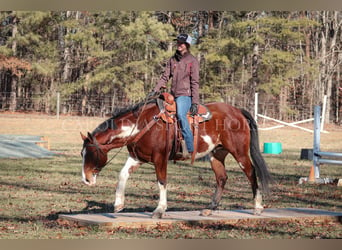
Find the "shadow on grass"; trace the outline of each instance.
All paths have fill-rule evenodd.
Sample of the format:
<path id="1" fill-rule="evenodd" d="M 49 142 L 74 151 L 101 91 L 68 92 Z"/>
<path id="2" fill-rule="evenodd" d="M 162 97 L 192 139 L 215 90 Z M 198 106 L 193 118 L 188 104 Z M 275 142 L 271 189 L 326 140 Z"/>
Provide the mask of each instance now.
<path id="1" fill-rule="evenodd" d="M 110 213 L 114 213 L 114 207 L 113 203 L 108 203 L 91 200 L 85 200 L 86 204 L 86 205 L 82 210 L 74 211 L 62 211 L 50 213 L 46 218 L 46 219 L 51 220 L 57 220 L 59 215 L 62 214 L 68 215 L 75 214 L 91 214 Z M 156 206 L 141 206 L 137 208 L 130 208 L 128 207 L 123 209 L 121 212 L 152 212 L 156 209 L 157 205 L 156 203 Z M 196 207 L 202 207 L 199 209 L 203 209 L 207 207 L 201 202 L 185 201 L 182 202 L 185 203 L 192 203 L 190 204 Z M 189 209 L 176 207 L 171 207 L 166 210 L 169 211 L 186 211 L 195 210 L 190 208 Z M 130 195 L 130 197 L 135 196 L 140 199 L 143 197 L 140 195 Z M 169 199 L 170 202 L 172 202 L 172 199 Z M 148 199 L 145 196 L 144 199 Z M 209 201 L 208 203 L 206 205 L 209 205 Z M 150 198 L 150 196 L 147 197 Z"/>

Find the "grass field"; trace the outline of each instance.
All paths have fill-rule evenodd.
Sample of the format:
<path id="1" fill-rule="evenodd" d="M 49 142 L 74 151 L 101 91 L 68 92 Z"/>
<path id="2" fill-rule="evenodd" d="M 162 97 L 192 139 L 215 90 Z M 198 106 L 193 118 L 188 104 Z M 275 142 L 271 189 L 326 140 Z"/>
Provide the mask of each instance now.
<path id="1" fill-rule="evenodd" d="M 112 212 L 117 177 L 127 157 L 126 151 L 122 150 L 118 155 L 102 172 L 95 187 L 88 187 L 81 183 L 81 161 L 80 152 L 82 143 L 79 132 L 92 131 L 103 119 L 93 118 L 63 117 L 59 120 L 45 116 L 7 115 L 1 114 L 0 134 L 40 135 L 49 137 L 52 150 L 59 152 L 61 156 L 44 159 L 0 159 L 0 239 L 31 239 L 88 238 L 141 239 L 158 238 L 185 239 L 189 238 L 216 239 L 295 238 L 342 238 L 342 226 L 340 222 L 316 221 L 311 220 L 295 221 L 247 222 L 232 224 L 215 224 L 199 226 L 179 225 L 136 229 L 120 228 L 104 230 L 96 227 L 84 227 L 58 219 L 59 213 L 89 213 Z M 265 207 L 272 208 L 297 207 L 325 209 L 332 211 L 342 211 L 342 189 L 333 185 L 298 185 L 299 178 L 308 176 L 312 162 L 299 159 L 301 148 L 312 148 L 313 134 L 289 127 L 270 131 L 260 131 L 260 145 L 264 142 L 282 142 L 283 152 L 279 155 L 264 155 L 275 182 L 272 186 L 272 193 L 264 199 Z M 187 163 L 168 164 L 168 206 L 169 210 L 201 210 L 208 205 L 215 187 L 215 179 L 208 162 L 195 162 L 194 167 Z M 145 164 L 132 175 L 128 182 L 126 194 L 126 211 L 153 211 L 157 204 L 159 192 L 152 165 Z M 241 209 L 253 207 L 252 194 L 246 177 L 232 158 L 227 157 L 227 172 L 229 177 L 221 204 L 219 209 Z M 328 133 L 321 135 L 321 150 L 342 152 L 342 127 L 327 126 Z M 321 169 L 321 177 L 342 178 L 341 166 L 325 165 Z"/>

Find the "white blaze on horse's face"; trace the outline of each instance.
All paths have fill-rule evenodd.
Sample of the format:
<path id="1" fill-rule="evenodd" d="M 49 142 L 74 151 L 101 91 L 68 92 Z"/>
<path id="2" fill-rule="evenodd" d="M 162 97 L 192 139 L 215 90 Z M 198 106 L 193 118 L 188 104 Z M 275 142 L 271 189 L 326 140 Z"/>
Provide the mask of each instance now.
<path id="1" fill-rule="evenodd" d="M 109 144 L 114 140 L 117 138 L 125 138 L 127 137 L 136 135 L 140 131 L 135 124 L 133 124 L 129 126 L 123 126 L 120 128 L 121 132 L 111 137 L 109 142 L 107 143 Z"/>
<path id="2" fill-rule="evenodd" d="M 96 174 L 88 173 L 86 171 L 86 167 L 85 169 L 86 162 L 85 162 L 87 151 L 85 146 L 82 152 L 83 157 L 82 162 L 82 181 L 87 185 L 91 186 L 96 184 L 96 179 L 97 175 Z"/>

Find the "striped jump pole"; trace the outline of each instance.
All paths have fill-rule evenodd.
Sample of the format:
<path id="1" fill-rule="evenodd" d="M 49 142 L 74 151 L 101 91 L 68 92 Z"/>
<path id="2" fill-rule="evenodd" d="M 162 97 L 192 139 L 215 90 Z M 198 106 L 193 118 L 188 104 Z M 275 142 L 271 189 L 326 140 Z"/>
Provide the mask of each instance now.
<path id="1" fill-rule="evenodd" d="M 314 183 L 320 183 L 325 184 L 334 182 L 335 180 L 328 178 L 320 178 L 320 164 L 333 164 L 342 165 L 342 160 L 336 160 L 342 157 L 342 153 L 332 152 L 327 152 L 321 151 L 320 147 L 321 131 L 321 108 L 318 104 L 314 108 L 314 129 L 313 152 L 313 165 L 310 172 L 309 178 L 300 178 L 299 183 L 307 182 Z M 340 183 L 340 180 L 337 182 Z"/>

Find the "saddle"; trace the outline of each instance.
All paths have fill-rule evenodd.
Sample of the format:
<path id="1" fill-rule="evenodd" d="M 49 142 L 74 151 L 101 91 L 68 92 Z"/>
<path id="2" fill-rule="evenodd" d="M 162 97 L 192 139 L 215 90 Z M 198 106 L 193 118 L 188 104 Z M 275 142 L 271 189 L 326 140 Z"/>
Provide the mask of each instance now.
<path id="1" fill-rule="evenodd" d="M 169 93 L 165 92 L 161 94 L 157 100 L 158 106 L 160 110 L 164 110 L 165 111 L 161 116 L 161 118 L 164 122 L 172 124 L 176 122 L 177 121 L 176 116 L 176 103 L 173 96 Z M 204 105 L 199 103 L 198 107 L 198 111 L 197 115 L 194 116 L 193 117 L 189 111 L 187 115 L 190 126 L 195 123 L 201 123 L 207 121 L 211 119 L 212 115 L 208 108 Z"/>
<path id="2" fill-rule="evenodd" d="M 176 153 L 181 152 L 185 146 L 183 142 L 182 144 L 183 139 L 182 135 L 181 130 L 177 121 L 176 114 L 176 103 L 173 96 L 169 93 L 165 92 L 158 97 L 157 102 L 158 106 L 161 112 L 160 118 L 169 126 L 170 124 L 174 124 L 175 128 L 175 133 L 174 144 L 169 158 L 176 161 L 175 157 Z M 197 152 L 198 142 L 198 124 L 205 122 L 211 119 L 212 115 L 209 109 L 205 105 L 199 104 L 198 107 L 198 112 L 196 115 L 192 116 L 190 112 L 188 112 L 187 116 L 189 124 L 192 129 L 194 137 L 194 151 L 191 157 L 191 164 L 193 164 Z"/>

